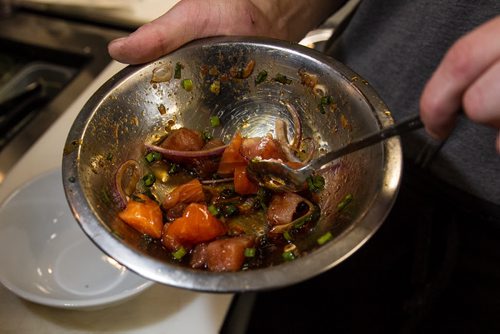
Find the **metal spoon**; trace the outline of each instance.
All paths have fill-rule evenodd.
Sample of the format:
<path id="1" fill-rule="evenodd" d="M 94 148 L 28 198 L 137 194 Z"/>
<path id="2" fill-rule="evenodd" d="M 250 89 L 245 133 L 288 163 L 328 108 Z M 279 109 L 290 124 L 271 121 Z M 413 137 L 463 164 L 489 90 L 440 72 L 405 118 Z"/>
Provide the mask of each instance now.
<path id="1" fill-rule="evenodd" d="M 319 170 L 329 163 L 345 155 L 382 141 L 391 137 L 424 127 L 418 114 L 399 123 L 386 128 L 380 131 L 366 136 L 356 140 L 339 149 L 330 152 L 312 161 L 308 164 L 298 169 L 294 169 L 286 165 L 281 160 L 253 158 L 246 168 L 250 177 L 264 187 L 274 190 L 290 191 L 295 192 L 303 190 L 307 187 L 307 178 L 311 176 L 315 171 Z"/>

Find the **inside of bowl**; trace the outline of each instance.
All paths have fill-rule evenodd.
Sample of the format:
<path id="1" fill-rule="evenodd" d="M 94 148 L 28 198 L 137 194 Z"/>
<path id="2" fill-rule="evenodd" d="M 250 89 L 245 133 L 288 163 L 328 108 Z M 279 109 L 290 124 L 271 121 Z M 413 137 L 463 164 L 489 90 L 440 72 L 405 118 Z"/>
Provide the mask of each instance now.
<path id="1" fill-rule="evenodd" d="M 178 266 L 158 243 L 152 243 L 119 219 L 116 215 L 120 208 L 113 191 L 114 174 L 120 164 L 130 159 L 141 160 L 145 151 L 144 143 L 155 143 L 172 128 L 185 127 L 209 132 L 227 143 L 237 131 L 248 137 L 261 136 L 274 132 L 277 118 L 287 121 L 289 137 L 293 137 L 297 129 L 287 104 L 292 106 L 301 119 L 302 137 L 314 141 L 316 156 L 345 144 L 355 138 L 375 131 L 392 123 L 391 117 L 383 103 L 364 80 L 335 60 L 298 47 L 280 43 L 217 40 L 217 42 L 195 42 L 143 67 L 129 67 L 108 83 L 89 102 L 74 126 L 83 128 L 71 131 L 67 145 L 76 147 L 67 152 L 65 160 L 73 158 L 71 165 L 77 172 L 78 182 L 89 205 L 88 212 L 97 219 L 99 224 L 135 252 Z M 318 247 L 315 240 L 327 231 L 331 231 L 334 237 L 330 244 L 343 244 L 331 257 L 339 260 L 354 249 L 375 231 L 389 207 L 398 183 L 398 144 L 393 141 L 367 148 L 336 161 L 320 172 L 326 179 L 326 189 L 318 196 L 322 215 L 316 227 L 302 246 L 312 253 Z M 180 76 L 155 83 L 154 72 L 168 68 L 181 68 Z M 304 78 L 304 73 L 315 77 L 322 91 L 315 90 Z M 231 75 L 235 68 L 244 72 L 250 62 L 255 63 L 250 73 Z M 210 117 L 216 115 L 220 120 L 222 126 L 214 127 L 210 126 Z M 352 230 L 363 230 L 363 236 L 349 240 Z M 396 175 L 388 175 L 388 163 L 395 162 Z M 378 217 L 366 218 L 371 209 L 377 212 Z M 185 79 L 191 80 L 191 89 L 182 86 Z M 388 189 L 388 179 L 395 180 Z M 374 208 L 377 202 L 382 202 L 381 207 Z M 389 155 L 392 146 L 397 150 Z"/>

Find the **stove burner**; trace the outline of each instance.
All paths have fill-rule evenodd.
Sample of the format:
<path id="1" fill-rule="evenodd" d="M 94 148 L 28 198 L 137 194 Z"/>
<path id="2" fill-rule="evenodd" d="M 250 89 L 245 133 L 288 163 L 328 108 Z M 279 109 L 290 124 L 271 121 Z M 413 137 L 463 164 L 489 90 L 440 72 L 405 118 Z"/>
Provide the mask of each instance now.
<path id="1" fill-rule="evenodd" d="M 9 78 L 0 86 L 0 151 L 7 145 L 12 138 L 24 128 L 46 104 L 50 102 L 67 84 L 72 79 L 76 73 L 77 69 L 59 65 L 43 62 L 31 62 L 22 67 L 18 70 Z M 12 55 L 0 54 L 1 59 L 9 59 Z M 10 73 L 6 73 L 3 77 L 9 76 Z"/>

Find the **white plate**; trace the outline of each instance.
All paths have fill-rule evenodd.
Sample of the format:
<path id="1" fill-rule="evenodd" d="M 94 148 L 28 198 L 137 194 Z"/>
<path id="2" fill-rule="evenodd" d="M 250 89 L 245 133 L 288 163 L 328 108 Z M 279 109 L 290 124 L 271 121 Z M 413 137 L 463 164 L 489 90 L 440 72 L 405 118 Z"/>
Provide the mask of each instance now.
<path id="1" fill-rule="evenodd" d="M 22 298 L 37 303 L 56 307 L 77 309 L 100 308 L 124 301 L 150 287 L 153 283 L 131 272 L 103 253 L 86 237 L 71 213 L 63 192 L 61 170 L 57 169 L 33 179 L 9 196 L 0 207 L 0 282 L 7 288 Z"/>

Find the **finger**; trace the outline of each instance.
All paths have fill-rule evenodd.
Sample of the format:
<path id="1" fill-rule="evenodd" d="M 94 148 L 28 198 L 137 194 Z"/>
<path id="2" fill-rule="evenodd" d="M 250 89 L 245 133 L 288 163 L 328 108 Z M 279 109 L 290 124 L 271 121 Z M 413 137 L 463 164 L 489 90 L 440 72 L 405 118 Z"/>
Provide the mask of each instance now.
<path id="1" fill-rule="evenodd" d="M 500 58 L 478 78 L 466 91 L 463 98 L 463 108 L 468 117 L 475 122 L 493 126 L 500 129 Z"/>
<path id="2" fill-rule="evenodd" d="M 457 112 L 461 108 L 462 98 L 466 88 L 470 85 L 498 59 L 500 59 L 500 40 L 497 35 L 500 30 L 500 16 L 476 29 L 459 40 L 451 47 L 425 87 L 420 102 L 420 108 L 421 116 L 427 130 L 432 136 L 442 139 L 446 137 L 453 128 Z"/>
<path id="3" fill-rule="evenodd" d="M 497 136 L 496 145 L 497 152 L 500 154 L 500 130 Z"/>

